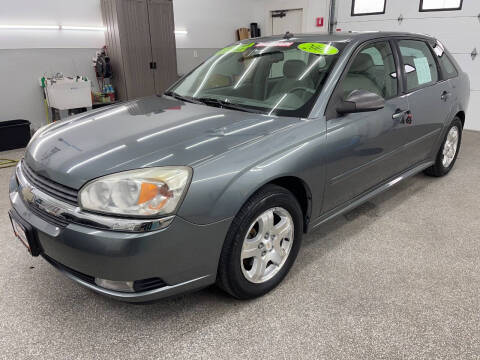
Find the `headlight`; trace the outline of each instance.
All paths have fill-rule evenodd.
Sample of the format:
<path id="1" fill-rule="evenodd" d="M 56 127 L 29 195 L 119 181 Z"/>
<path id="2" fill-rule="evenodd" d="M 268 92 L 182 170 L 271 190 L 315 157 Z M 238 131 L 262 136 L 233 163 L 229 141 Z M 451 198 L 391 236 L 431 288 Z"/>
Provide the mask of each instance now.
<path id="1" fill-rule="evenodd" d="M 79 196 L 81 209 L 104 213 L 143 217 L 167 215 L 175 212 L 189 184 L 191 177 L 191 169 L 187 167 L 156 167 L 123 172 L 102 177 L 87 183 L 81 190 Z"/>

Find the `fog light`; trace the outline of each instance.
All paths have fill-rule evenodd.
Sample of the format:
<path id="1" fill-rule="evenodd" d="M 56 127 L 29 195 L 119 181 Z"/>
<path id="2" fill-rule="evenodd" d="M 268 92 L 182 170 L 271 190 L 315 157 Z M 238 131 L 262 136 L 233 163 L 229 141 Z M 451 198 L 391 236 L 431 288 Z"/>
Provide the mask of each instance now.
<path id="1" fill-rule="evenodd" d="M 132 281 L 115 281 L 98 278 L 95 278 L 95 283 L 99 286 L 108 289 L 123 292 L 134 292 L 134 286 L 133 288 L 134 282 Z"/>

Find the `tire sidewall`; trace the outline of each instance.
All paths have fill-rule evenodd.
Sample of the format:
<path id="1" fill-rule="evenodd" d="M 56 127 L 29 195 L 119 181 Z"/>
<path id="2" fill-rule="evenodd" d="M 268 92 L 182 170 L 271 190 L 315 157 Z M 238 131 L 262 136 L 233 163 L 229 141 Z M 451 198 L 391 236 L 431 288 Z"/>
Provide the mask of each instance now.
<path id="1" fill-rule="evenodd" d="M 437 155 L 436 164 L 439 170 L 443 175 L 448 173 L 453 167 L 457 159 L 460 148 L 462 137 L 462 124 L 459 118 L 455 117 L 448 128 L 445 135 L 443 140 L 439 151 Z M 453 127 L 457 127 L 458 131 L 458 139 L 456 152 L 454 157 L 452 161 L 448 167 L 444 167 L 442 162 L 443 158 L 443 150 L 448 137 L 449 132 Z"/>
<path id="2" fill-rule="evenodd" d="M 250 206 L 246 215 L 242 218 L 239 226 L 233 232 L 233 244 L 229 262 L 230 285 L 235 293 L 242 294 L 246 297 L 250 298 L 262 295 L 276 287 L 284 278 L 293 264 L 300 248 L 303 233 L 302 214 L 301 208 L 296 200 L 290 193 L 285 190 L 268 194 Z M 253 283 L 247 280 L 244 275 L 241 268 L 241 252 L 244 240 L 252 222 L 261 214 L 265 211 L 274 207 L 281 207 L 288 211 L 294 223 L 294 237 L 292 247 L 285 263 L 278 273 L 271 279 L 263 283 Z"/>

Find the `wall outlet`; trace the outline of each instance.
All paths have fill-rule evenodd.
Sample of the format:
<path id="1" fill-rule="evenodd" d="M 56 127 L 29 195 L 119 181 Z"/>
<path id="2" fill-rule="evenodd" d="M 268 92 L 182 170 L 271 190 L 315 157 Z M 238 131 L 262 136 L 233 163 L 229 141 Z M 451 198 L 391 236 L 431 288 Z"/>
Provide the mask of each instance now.
<path id="1" fill-rule="evenodd" d="M 194 50 L 193 53 L 194 58 L 198 58 L 198 51 L 196 50 Z"/>

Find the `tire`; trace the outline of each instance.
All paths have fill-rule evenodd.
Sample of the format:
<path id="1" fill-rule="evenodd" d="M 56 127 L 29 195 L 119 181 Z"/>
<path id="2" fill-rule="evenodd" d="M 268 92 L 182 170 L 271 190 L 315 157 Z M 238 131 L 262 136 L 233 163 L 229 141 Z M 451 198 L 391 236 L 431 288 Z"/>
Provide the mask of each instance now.
<path id="1" fill-rule="evenodd" d="M 295 260 L 301 245 L 303 230 L 303 214 L 300 206 L 294 195 L 286 189 L 277 185 L 269 184 L 259 190 L 247 200 L 232 222 L 226 237 L 220 258 L 217 277 L 217 285 L 232 296 L 241 299 L 250 299 L 264 295 L 276 287 L 288 273 Z M 250 258 L 243 258 L 249 255 L 252 250 L 256 255 Z M 267 264 L 262 276 L 262 264 Z M 272 228 L 262 224 L 273 224 Z M 294 229 L 288 230 L 291 224 Z M 273 229 L 269 232 L 265 230 Z"/>
<path id="2" fill-rule="evenodd" d="M 454 165 L 457 158 L 461 143 L 462 133 L 462 125 L 461 120 L 457 117 L 455 117 L 449 127 L 443 140 L 439 150 L 436 157 L 435 164 L 428 168 L 424 172 L 427 176 L 440 177 L 446 175 L 450 171 Z M 453 128 L 457 128 L 457 140 L 454 155 L 453 153 L 453 158 L 449 159 L 444 155 L 444 151 L 446 151 L 446 145 L 447 141 L 451 140 L 451 133 Z"/>

